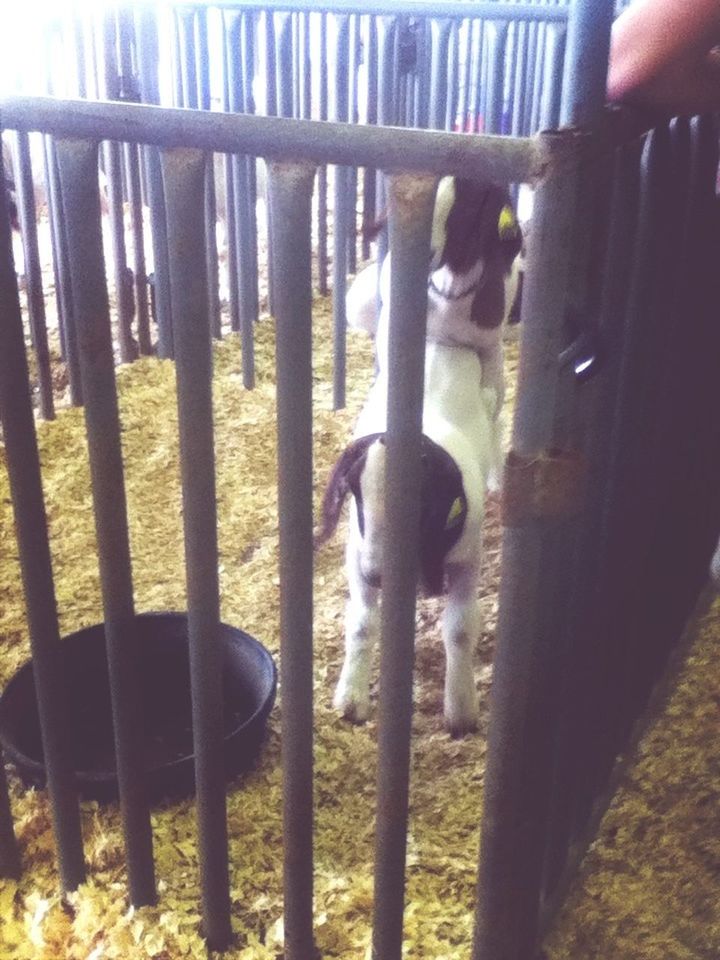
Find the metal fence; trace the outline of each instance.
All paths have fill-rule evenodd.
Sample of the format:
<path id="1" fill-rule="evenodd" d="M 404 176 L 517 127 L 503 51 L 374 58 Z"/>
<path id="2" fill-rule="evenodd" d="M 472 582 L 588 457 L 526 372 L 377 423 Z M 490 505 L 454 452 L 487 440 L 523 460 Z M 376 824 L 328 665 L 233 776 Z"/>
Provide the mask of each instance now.
<path id="1" fill-rule="evenodd" d="M 443 2 L 429 6 L 412 0 L 402 3 L 278 3 L 175 3 L 163 9 L 120 7 L 114 12 L 57 21 L 47 37 L 37 32 L 38 49 L 27 49 L 28 61 L 45 63 L 45 77 L 33 73 L 19 83 L 22 92 L 123 100 L 226 112 L 524 136 L 559 125 L 568 9 L 553 4 Z M 166 215 L 157 151 L 107 143 L 100 158 L 106 176 L 113 261 L 112 272 L 118 308 L 118 353 L 124 362 L 152 350 L 147 275 L 151 273 L 153 312 L 158 320 L 158 355 L 174 356 Z M 216 216 L 224 226 L 229 327 L 242 333 L 245 386 L 253 387 L 253 325 L 262 310 L 257 269 L 267 270 L 269 309 L 273 310 L 273 248 L 268 242 L 271 211 L 263 162 L 238 154 L 221 157 L 206 175 L 208 297 L 215 336 L 222 333 Z M 314 241 L 317 287 L 322 294 L 335 289 L 335 404 L 342 407 L 345 393 L 345 321 L 343 293 L 348 272 L 371 253 L 363 229 L 385 206 L 385 186 L 372 167 L 360 170 L 352 157 L 347 167 L 320 168 L 314 200 Z M 72 403 L 81 403 L 80 378 L 67 280 L 69 269 L 56 160 L 51 142 L 42 156 L 51 227 L 62 353 L 68 364 Z M 37 329 L 38 363 L 47 415 L 51 415 L 36 244 L 31 227 L 25 231 L 33 329 Z M 26 221 L 33 215 L 28 176 L 22 198 Z M 18 166 L 27 165 L 28 141 L 18 144 Z M 126 237 L 122 201 L 132 209 Z M 129 264 L 128 239 L 135 253 Z M 143 220 L 143 200 L 150 210 Z M 381 255 L 387 238 L 380 236 Z"/>
<path id="2" fill-rule="evenodd" d="M 574 81 L 582 60 L 586 84 L 567 84 L 561 119 L 582 125 L 534 136 L 490 137 L 138 106 L 12 97 L 0 103 L 2 127 L 51 135 L 67 256 L 59 290 L 71 299 L 76 356 L 86 415 L 117 734 L 117 755 L 131 901 L 140 905 L 156 898 L 149 815 L 137 759 L 129 621 L 133 612 L 110 319 L 101 242 L 101 199 L 95 175 L 99 141 L 133 154 L 140 143 L 148 172 L 155 163 L 162 179 L 173 346 L 177 370 L 192 669 L 204 931 L 212 947 L 226 946 L 230 933 L 224 787 L 218 759 L 219 667 L 208 639 L 217 635 L 218 603 L 210 344 L 215 322 L 206 264 L 208 152 L 267 160 L 276 283 L 277 362 L 286 958 L 313 958 L 312 719 L 311 255 L 313 178 L 326 164 L 386 171 L 391 202 L 390 237 L 396 269 L 391 293 L 390 388 L 388 420 L 388 550 L 385 556 L 373 954 L 384 960 L 401 957 L 415 594 L 414 559 L 403 550 L 412 522 L 399 479 L 419 470 L 421 351 L 407 348 L 422 339 L 414 302 L 426 285 L 431 211 L 437 176 L 456 173 L 501 182 L 535 182 L 537 190 L 523 311 L 520 375 L 512 444 L 505 471 L 503 564 L 479 870 L 474 960 L 522 960 L 532 955 L 607 801 L 614 766 L 675 648 L 702 584 L 720 521 L 720 424 L 714 415 L 720 342 L 716 197 L 718 131 L 712 118 L 673 121 L 639 140 L 618 142 L 601 118 L 611 5 L 578 3 L 571 26 L 567 74 Z M 85 876 L 77 805 L 67 758 L 55 601 L 19 301 L 6 217 L 0 223 L 0 409 L 16 520 L 62 884 L 72 890 Z M 0 862 L 9 874 L 18 867 L 5 784 L 0 782 Z"/>

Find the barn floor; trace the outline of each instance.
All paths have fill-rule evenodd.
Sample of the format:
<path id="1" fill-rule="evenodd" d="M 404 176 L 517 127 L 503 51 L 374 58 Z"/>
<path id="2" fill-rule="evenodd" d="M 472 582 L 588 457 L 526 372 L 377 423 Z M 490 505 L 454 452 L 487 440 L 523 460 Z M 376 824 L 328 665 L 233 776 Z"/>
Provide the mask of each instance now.
<path id="1" fill-rule="evenodd" d="M 717 811 L 720 807 L 720 739 L 717 734 L 720 676 L 713 668 L 720 629 L 720 604 L 714 605 L 670 707 L 645 740 L 590 857 L 588 871 L 576 885 L 547 943 L 548 960 L 711 960 L 720 948 L 720 908 L 714 876 L 720 869 Z M 43 793 L 24 793 L 12 777 L 12 801 L 25 872 L 20 884 L 0 880 L 0 958 L 80 960 L 199 957 L 207 955 L 199 930 L 199 899 L 193 806 L 188 800 L 154 810 L 153 821 L 160 899 L 158 907 L 128 910 L 125 900 L 125 873 L 117 807 L 83 803 L 83 823 L 90 880 L 63 905 L 58 895 L 48 803 Z M 406 956 L 439 960 L 468 957 L 470 945 L 500 540 L 497 504 L 490 502 L 482 588 L 486 630 L 479 645 L 476 675 L 484 706 L 482 733 L 455 743 L 441 730 L 443 656 L 438 634 L 438 603 L 425 601 L 419 607 L 406 929 Z M 316 557 L 316 935 L 322 956 L 356 960 L 366 955 L 371 907 L 376 724 L 353 727 L 336 717 L 330 701 L 341 658 L 344 586 L 341 534 Z M 222 618 L 256 636 L 278 654 L 278 586 L 276 538 L 273 326 L 266 321 L 257 326 L 258 388 L 243 392 L 238 341 L 232 336 L 217 347 L 215 392 Z M 118 370 L 137 610 L 181 609 L 185 604 L 174 369 L 170 363 L 147 358 Z M 234 944 L 228 960 L 276 960 L 282 944 L 279 704 L 273 712 L 268 739 L 256 770 L 230 785 L 228 803 Z M 39 429 L 62 633 L 102 620 L 82 410 L 67 410 Z M 371 377 L 371 346 L 365 338 L 350 334 L 348 408 L 340 414 L 331 412 L 330 303 L 317 301 L 315 321 L 315 475 L 317 499 L 332 463 L 344 444 Z M 16 560 L 7 479 L 0 450 L 0 685 L 28 656 L 20 575 Z M 511 347 L 508 365 L 511 379 L 517 350 Z"/>

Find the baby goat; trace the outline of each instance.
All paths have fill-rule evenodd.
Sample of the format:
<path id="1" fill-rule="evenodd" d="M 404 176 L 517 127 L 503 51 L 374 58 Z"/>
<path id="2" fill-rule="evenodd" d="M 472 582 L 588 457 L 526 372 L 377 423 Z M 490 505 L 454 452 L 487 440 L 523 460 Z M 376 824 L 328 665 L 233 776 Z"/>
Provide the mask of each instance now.
<path id="1" fill-rule="evenodd" d="M 453 736 L 461 736 L 477 728 L 478 706 L 472 666 L 473 647 L 482 627 L 477 592 L 481 558 L 481 529 L 488 476 L 498 455 L 497 426 L 498 386 L 486 386 L 477 339 L 471 344 L 427 341 L 426 347 L 424 391 L 419 579 L 426 595 L 435 596 L 448 592 L 443 621 L 443 636 L 447 657 L 444 704 L 445 723 Z M 381 309 L 376 338 L 378 373 L 356 427 L 354 438 L 333 469 L 324 498 L 318 544 L 328 539 L 335 531 L 345 498 L 352 495 L 346 562 L 350 594 L 346 610 L 346 655 L 333 702 L 346 718 L 360 723 L 368 718 L 370 707 L 370 660 L 380 624 L 378 606 L 384 539 L 385 434 L 388 385 L 387 340 L 390 264 L 387 257 L 381 273 Z M 442 285 L 441 301 L 455 303 L 465 297 L 464 285 L 477 285 L 486 265 L 477 263 L 478 245 L 465 233 L 463 252 L 448 250 L 445 242 L 433 277 Z M 494 210 L 496 227 L 502 208 Z M 430 300 L 428 318 L 434 310 Z"/>

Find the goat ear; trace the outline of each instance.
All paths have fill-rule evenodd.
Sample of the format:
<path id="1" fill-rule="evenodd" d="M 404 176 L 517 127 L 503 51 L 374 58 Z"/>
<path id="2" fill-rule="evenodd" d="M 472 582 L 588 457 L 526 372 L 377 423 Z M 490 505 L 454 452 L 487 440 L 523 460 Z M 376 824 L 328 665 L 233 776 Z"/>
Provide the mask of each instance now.
<path id="1" fill-rule="evenodd" d="M 377 440 L 382 438 L 382 434 L 376 433 L 357 439 L 345 449 L 334 466 L 324 494 L 321 511 L 321 524 L 314 537 L 314 545 L 316 549 L 328 540 L 334 533 L 338 524 L 343 505 L 349 493 L 355 492 L 355 488 L 364 467 L 368 448 Z"/>

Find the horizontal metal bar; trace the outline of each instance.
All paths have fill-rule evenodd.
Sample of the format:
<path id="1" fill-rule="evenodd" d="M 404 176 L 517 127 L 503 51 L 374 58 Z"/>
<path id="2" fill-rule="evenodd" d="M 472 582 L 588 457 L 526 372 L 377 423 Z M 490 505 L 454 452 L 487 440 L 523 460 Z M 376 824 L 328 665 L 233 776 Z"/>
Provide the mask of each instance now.
<path id="1" fill-rule="evenodd" d="M 319 12 L 342 14 L 355 14 L 375 16 L 398 15 L 426 18 L 433 17 L 445 17 L 461 19 L 528 20 L 555 21 L 568 19 L 568 8 L 564 6 L 554 6 L 523 3 L 506 3 L 482 2 L 469 4 L 464 2 L 435 2 L 431 5 L 417 0 L 366 0 L 360 3 L 353 0 L 335 0 L 331 4 L 313 0 L 215 0 L 212 7 L 227 9 L 258 10 L 268 11 Z M 175 0 L 174 7 L 205 8 L 207 4 L 198 0 Z"/>
<path id="2" fill-rule="evenodd" d="M 41 97 L 0 98 L 0 117 L 3 127 L 22 130 L 41 130 L 58 136 L 133 141 L 168 147 L 179 146 L 194 147 L 207 151 L 253 154 L 273 159 L 308 160 L 315 163 L 374 167 L 384 170 L 413 170 L 450 175 L 472 176 L 496 182 L 525 182 L 542 177 L 549 159 L 547 139 L 488 136 L 469 136 L 453 133 L 377 127 L 179 109 L 137 104 L 64 100 Z"/>

